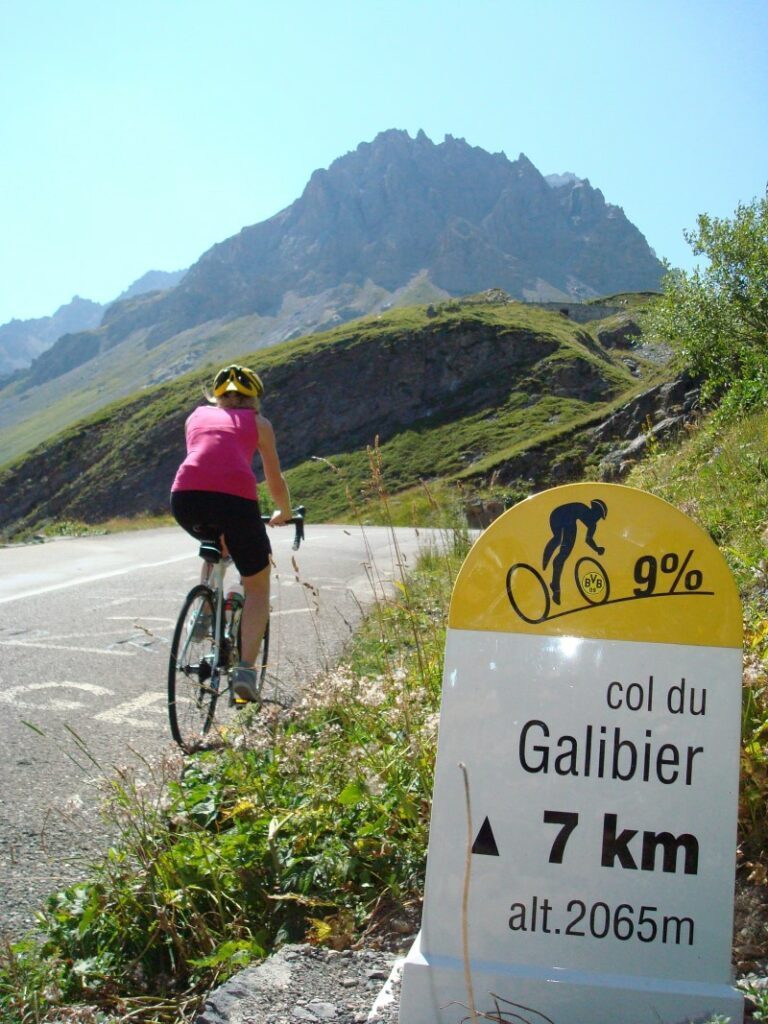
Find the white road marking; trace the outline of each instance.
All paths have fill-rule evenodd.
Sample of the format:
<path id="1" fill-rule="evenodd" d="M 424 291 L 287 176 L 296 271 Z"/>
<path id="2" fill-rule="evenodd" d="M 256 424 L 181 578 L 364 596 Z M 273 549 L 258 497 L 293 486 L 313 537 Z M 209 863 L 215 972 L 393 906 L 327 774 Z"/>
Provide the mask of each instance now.
<path id="1" fill-rule="evenodd" d="M 13 647 L 33 648 L 45 650 L 56 650 L 77 653 L 99 654 L 115 656 L 135 657 L 135 652 L 62 645 L 39 642 L 15 640 L 0 640 L 0 646 Z"/>
<path id="2" fill-rule="evenodd" d="M 43 710 L 78 710 L 88 707 L 83 701 L 68 700 L 55 698 L 41 702 L 35 698 L 34 704 L 19 698 L 23 696 L 29 697 L 42 691 L 72 689 L 100 697 L 112 695 L 113 691 L 101 686 L 83 682 L 64 681 L 60 682 L 32 683 L 0 690 L 0 702 L 10 704 L 19 709 L 42 711 Z"/>
<path id="3" fill-rule="evenodd" d="M 74 579 L 30 590 L 21 590 L 17 593 L 4 597 L 0 597 L 0 604 L 6 603 L 33 596 L 37 596 L 84 584 L 91 583 L 124 575 L 141 570 L 153 568 L 182 561 L 196 556 L 189 553 L 154 562 L 134 564 L 124 568 L 101 573 L 86 577 Z"/>
<path id="4" fill-rule="evenodd" d="M 153 622 L 171 624 L 175 624 L 176 620 L 171 618 L 156 616 L 107 616 L 108 621 L 129 621 L 135 623 L 138 627 L 143 622 Z"/>
<path id="5" fill-rule="evenodd" d="M 91 630 L 73 633 L 57 634 L 51 634 L 43 630 L 23 631 L 18 631 L 21 633 L 29 633 L 25 640 L 19 639 L 19 642 L 27 643 L 34 642 L 45 642 L 73 640 L 82 638 L 109 637 L 115 638 L 116 630 L 112 629 L 110 630 Z M 0 643 L 11 642 L 15 642 L 14 638 L 7 641 L 0 639 Z"/>
<path id="6" fill-rule="evenodd" d="M 136 728 L 157 729 L 156 721 L 148 721 L 146 717 L 131 717 L 137 713 L 142 713 L 148 710 L 160 712 L 165 712 L 165 706 L 161 709 L 152 706 L 161 701 L 165 702 L 166 698 L 164 694 L 154 693 L 146 693 L 136 698 L 100 712 L 94 716 L 95 720 L 108 722 L 114 724 L 126 724 Z"/>

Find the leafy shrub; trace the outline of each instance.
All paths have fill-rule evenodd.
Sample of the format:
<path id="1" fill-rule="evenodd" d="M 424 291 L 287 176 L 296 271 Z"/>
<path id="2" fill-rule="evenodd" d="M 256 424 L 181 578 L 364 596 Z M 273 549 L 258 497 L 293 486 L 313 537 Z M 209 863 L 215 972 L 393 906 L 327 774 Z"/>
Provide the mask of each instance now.
<path id="1" fill-rule="evenodd" d="M 664 296 L 649 307 L 645 317 L 644 333 L 650 338 L 667 340 L 676 346 L 686 367 L 703 380 L 704 399 L 717 401 L 725 399 L 721 414 L 728 417 L 765 405 L 768 400 L 768 192 L 766 197 L 738 207 L 732 219 L 719 219 L 703 214 L 699 216 L 697 230 L 685 234 L 695 254 L 707 258 L 707 265 L 690 273 L 670 271 L 663 282 Z"/>

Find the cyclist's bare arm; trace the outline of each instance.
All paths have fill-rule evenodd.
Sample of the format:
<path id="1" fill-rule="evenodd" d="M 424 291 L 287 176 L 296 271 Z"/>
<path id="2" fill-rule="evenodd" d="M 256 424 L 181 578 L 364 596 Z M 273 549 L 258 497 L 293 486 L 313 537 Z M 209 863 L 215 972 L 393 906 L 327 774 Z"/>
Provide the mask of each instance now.
<path id="1" fill-rule="evenodd" d="M 594 520 L 587 524 L 586 542 L 597 554 L 602 555 L 605 549 L 602 546 L 598 545 L 594 538 L 594 535 L 596 531 L 597 524 L 597 520 Z"/>
<path id="2" fill-rule="evenodd" d="M 270 422 L 259 413 L 257 419 L 259 434 L 259 449 L 267 487 L 276 507 L 270 519 L 269 525 L 274 526 L 283 525 L 291 519 L 292 514 L 289 490 L 281 470 L 279 458 L 277 451 L 274 431 Z"/>

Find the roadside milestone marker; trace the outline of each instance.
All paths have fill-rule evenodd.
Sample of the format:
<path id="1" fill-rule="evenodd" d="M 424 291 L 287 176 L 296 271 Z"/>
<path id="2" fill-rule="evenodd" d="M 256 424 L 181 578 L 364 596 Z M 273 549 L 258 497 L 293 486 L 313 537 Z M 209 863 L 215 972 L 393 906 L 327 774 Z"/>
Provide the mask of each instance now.
<path id="1" fill-rule="evenodd" d="M 741 1023 L 744 999 L 730 983 L 742 672 L 742 617 L 739 596 L 725 561 L 707 534 L 676 508 L 649 494 L 619 485 L 585 483 L 556 488 L 525 500 L 495 521 L 477 540 L 458 575 L 450 607 L 422 929 L 404 965 L 400 1024 L 483 1020 L 563 1024 L 682 1024 L 721 1015 Z"/>

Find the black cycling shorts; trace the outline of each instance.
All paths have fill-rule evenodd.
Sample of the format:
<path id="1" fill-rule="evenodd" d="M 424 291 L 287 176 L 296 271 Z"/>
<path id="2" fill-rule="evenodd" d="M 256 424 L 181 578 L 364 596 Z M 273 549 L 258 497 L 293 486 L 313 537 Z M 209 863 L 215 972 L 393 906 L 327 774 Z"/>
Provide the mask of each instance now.
<path id="1" fill-rule="evenodd" d="M 260 517 L 259 501 L 246 499 L 235 495 L 204 491 L 191 490 L 171 492 L 171 511 L 179 525 L 198 540 L 216 540 L 223 535 L 229 552 L 240 575 L 245 577 L 255 575 L 270 564 L 271 547 L 265 526 Z"/>

